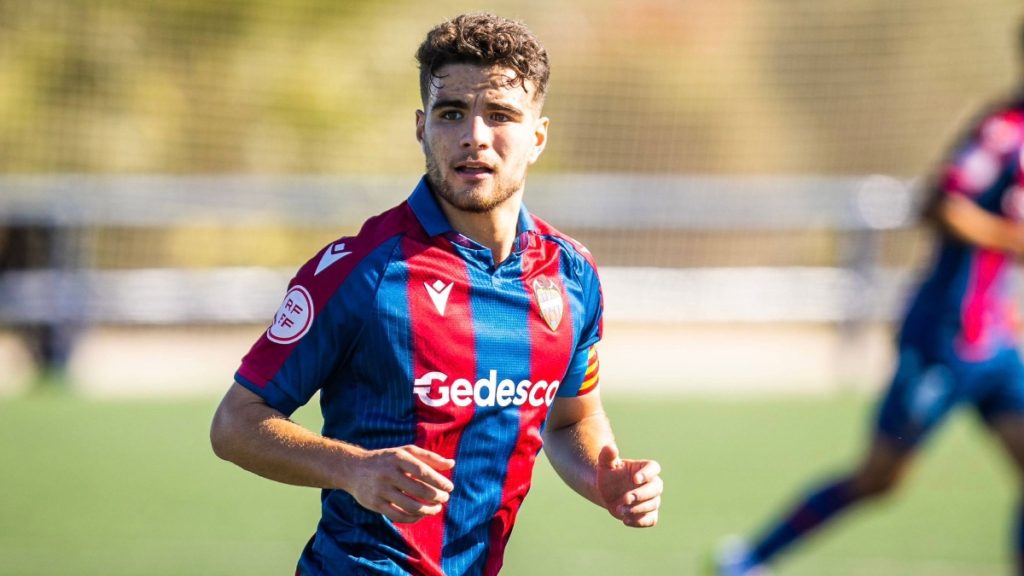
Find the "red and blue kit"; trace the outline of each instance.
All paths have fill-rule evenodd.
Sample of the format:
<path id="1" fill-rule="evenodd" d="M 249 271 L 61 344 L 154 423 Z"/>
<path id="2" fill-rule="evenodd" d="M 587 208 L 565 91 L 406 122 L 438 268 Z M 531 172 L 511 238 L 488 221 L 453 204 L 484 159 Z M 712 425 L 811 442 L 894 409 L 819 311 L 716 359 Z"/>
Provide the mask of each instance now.
<path id="1" fill-rule="evenodd" d="M 1017 316 L 1013 286 L 1014 255 L 966 243 L 949 234 L 941 234 L 936 258 L 911 302 L 900 333 L 900 359 L 896 375 L 880 410 L 879 428 L 893 439 L 911 446 L 922 438 L 958 403 L 974 404 L 983 418 L 990 419 L 1002 412 L 1024 412 L 1024 372 L 1017 348 Z M 982 116 L 956 145 L 941 172 L 935 193 L 963 197 L 991 214 L 1017 223 L 1024 220 L 1024 99 L 996 107 Z"/>
<path id="2" fill-rule="evenodd" d="M 496 266 L 489 250 L 452 230 L 423 178 L 406 202 L 366 222 L 358 234 L 329 244 L 297 272 L 271 326 L 243 360 L 235 379 L 287 416 L 320 392 L 324 435 L 373 450 L 413 444 L 455 460 L 456 468 L 446 473 L 456 487 L 441 514 L 403 525 L 363 508 L 345 491 L 323 490 L 321 523 L 298 561 L 302 575 L 377 574 L 497 574 L 519 507 L 527 494 L 549 407 L 557 397 L 575 397 L 595 390 L 598 379 L 595 345 L 601 336 L 602 298 L 594 261 L 584 247 L 523 210 L 519 214 L 518 233 L 511 256 Z"/>

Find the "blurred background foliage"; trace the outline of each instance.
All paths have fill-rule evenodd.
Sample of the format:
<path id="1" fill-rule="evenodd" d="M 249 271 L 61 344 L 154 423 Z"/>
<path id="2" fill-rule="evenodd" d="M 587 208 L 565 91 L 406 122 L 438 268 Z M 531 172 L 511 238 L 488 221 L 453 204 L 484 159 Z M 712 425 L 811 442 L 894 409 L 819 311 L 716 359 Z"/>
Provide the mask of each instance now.
<path id="1" fill-rule="evenodd" d="M 423 164 L 413 133 L 413 112 L 419 105 L 414 51 L 429 26 L 460 12 L 485 9 L 524 20 L 547 45 L 554 66 L 547 112 L 552 119 L 551 144 L 536 171 L 745 174 L 813 173 L 917 175 L 936 159 L 954 127 L 987 98 L 1014 86 L 1017 79 L 1017 27 L 1021 9 L 1017 0 L 824 0 L 588 0 L 520 1 L 220 0 L 9 0 L 0 2 L 0 169 L 4 173 L 97 173 L 418 174 Z"/>

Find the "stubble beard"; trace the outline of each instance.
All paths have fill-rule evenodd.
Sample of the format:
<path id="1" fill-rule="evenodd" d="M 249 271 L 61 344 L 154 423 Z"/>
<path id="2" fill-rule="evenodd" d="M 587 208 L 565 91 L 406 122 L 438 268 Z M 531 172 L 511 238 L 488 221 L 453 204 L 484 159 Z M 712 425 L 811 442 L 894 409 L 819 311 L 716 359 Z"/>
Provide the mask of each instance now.
<path id="1" fill-rule="evenodd" d="M 439 165 L 428 155 L 426 161 L 427 179 L 432 191 L 442 199 L 457 209 L 467 212 L 479 214 L 489 212 L 502 204 L 517 193 L 524 186 L 525 176 L 517 182 L 511 182 L 498 178 L 493 178 L 490 195 L 486 185 L 481 185 L 459 192 L 455 191 L 445 179 Z"/>

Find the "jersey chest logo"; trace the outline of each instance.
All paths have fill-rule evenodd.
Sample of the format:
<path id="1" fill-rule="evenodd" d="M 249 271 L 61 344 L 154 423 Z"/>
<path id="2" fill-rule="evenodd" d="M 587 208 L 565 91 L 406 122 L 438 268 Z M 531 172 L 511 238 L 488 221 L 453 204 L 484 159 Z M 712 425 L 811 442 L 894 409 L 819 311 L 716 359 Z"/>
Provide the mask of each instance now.
<path id="1" fill-rule="evenodd" d="M 445 316 L 446 305 L 454 283 L 450 281 L 447 285 L 440 280 L 436 280 L 431 284 L 424 281 L 424 286 L 431 299 L 436 309 L 441 316 Z"/>
<path id="2" fill-rule="evenodd" d="M 550 406 L 556 397 L 560 382 L 556 380 L 550 381 L 540 380 L 536 382 L 526 379 L 516 381 L 506 378 L 499 378 L 496 370 L 490 370 L 487 377 L 474 381 L 467 378 L 452 378 L 447 374 L 437 371 L 431 371 L 414 380 L 413 392 L 420 401 L 427 406 L 438 408 L 453 405 L 457 407 L 467 407 L 474 404 L 478 407 L 533 407 Z"/>
<path id="3" fill-rule="evenodd" d="M 556 331 L 562 318 L 564 305 L 561 292 L 558 285 L 553 281 L 545 276 L 541 276 L 533 281 L 532 286 L 533 291 L 540 310 L 540 314 L 552 331 Z"/>

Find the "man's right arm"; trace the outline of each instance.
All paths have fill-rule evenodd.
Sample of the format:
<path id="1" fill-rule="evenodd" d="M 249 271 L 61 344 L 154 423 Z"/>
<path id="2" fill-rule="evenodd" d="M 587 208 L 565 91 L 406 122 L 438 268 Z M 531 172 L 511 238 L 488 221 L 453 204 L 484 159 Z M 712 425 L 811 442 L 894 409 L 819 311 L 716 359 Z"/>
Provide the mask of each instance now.
<path id="1" fill-rule="evenodd" d="M 270 406 L 258 395 L 238 383 L 233 383 L 216 411 L 211 428 L 211 442 L 216 455 L 262 477 L 288 484 L 342 490 L 352 495 L 363 507 L 381 513 L 396 522 L 413 522 L 423 517 L 439 513 L 453 488 L 451 481 L 440 473 L 453 468 L 454 461 L 412 445 L 379 450 L 369 450 L 317 434 L 292 421 Z"/>
<path id="2" fill-rule="evenodd" d="M 988 212 L 961 194 L 944 193 L 935 212 L 935 217 L 939 224 L 951 234 L 959 239 L 975 246 L 1008 254 L 1018 257 L 1024 256 L 1024 225 L 1001 216 Z"/>

